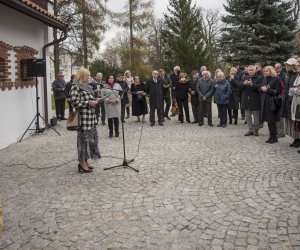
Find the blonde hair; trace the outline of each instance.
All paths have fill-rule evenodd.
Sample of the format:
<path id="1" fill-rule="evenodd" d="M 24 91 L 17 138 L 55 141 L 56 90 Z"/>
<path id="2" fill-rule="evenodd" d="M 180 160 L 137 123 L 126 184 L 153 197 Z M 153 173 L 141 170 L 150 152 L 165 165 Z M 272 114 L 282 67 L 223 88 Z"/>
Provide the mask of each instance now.
<path id="1" fill-rule="evenodd" d="M 223 72 L 221 71 L 220 71 L 216 74 L 216 78 L 220 78 L 219 77 L 223 79 L 225 79 L 225 76 Z"/>
<path id="2" fill-rule="evenodd" d="M 84 83 L 88 83 L 88 81 L 86 82 L 84 82 L 84 78 L 86 75 L 89 79 L 90 75 L 90 71 L 86 68 L 82 67 L 77 71 L 77 73 L 75 77 L 76 81 L 82 84 Z"/>
<path id="3" fill-rule="evenodd" d="M 219 72 L 222 72 L 221 69 L 217 69 L 215 72 L 215 79 L 216 79 Z"/>
<path id="4" fill-rule="evenodd" d="M 234 67 L 233 66 L 230 70 L 230 71 L 234 71 L 236 73 L 239 71 Z"/>
<path id="5" fill-rule="evenodd" d="M 263 69 L 263 71 L 267 71 L 266 70 L 270 72 L 272 77 L 275 77 L 276 76 L 276 72 L 274 68 L 271 66 L 265 66 Z"/>

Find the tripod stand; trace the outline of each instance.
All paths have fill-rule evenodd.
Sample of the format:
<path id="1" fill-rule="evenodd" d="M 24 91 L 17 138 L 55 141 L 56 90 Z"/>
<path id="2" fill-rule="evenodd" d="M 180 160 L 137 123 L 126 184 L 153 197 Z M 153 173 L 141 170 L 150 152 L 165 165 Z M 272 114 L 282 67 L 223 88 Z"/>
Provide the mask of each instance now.
<path id="1" fill-rule="evenodd" d="M 21 142 L 26 133 L 26 132 L 30 130 L 35 131 L 34 134 L 39 133 L 43 133 L 45 129 L 44 128 L 40 128 L 39 122 L 39 118 L 40 118 L 44 121 L 47 128 L 51 128 L 52 129 L 60 136 L 60 133 L 55 129 L 48 124 L 44 117 L 41 116 L 39 112 L 39 105 L 38 105 L 40 97 L 39 98 L 38 91 L 38 81 L 37 76 L 35 77 L 36 81 L 36 114 L 31 122 L 23 134 L 21 138 L 18 142 Z M 35 120 L 36 118 L 36 125 L 34 129 L 32 127 L 32 129 L 30 128 L 33 123 Z"/>
<path id="2" fill-rule="evenodd" d="M 121 123 L 122 127 L 122 133 L 123 149 L 123 155 L 124 153 L 123 158 L 124 156 L 123 161 L 123 163 L 119 165 L 113 166 L 112 167 L 104 168 L 104 170 L 108 170 L 120 167 L 128 168 L 136 172 L 139 172 L 139 170 L 134 168 L 129 165 L 129 163 L 133 162 L 134 160 L 135 159 L 127 160 L 126 157 L 126 152 L 125 137 L 124 126 L 124 122 L 122 119 Z M 124 94 L 126 92 L 128 91 L 124 91 L 118 90 L 118 91 L 123 93 Z"/>

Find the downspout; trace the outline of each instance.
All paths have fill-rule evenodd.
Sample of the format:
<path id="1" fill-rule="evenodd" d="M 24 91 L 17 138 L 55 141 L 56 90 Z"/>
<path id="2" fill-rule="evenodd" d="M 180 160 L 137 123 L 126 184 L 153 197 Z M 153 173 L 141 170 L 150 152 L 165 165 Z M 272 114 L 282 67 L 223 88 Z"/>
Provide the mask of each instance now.
<path id="1" fill-rule="evenodd" d="M 63 31 L 63 37 L 60 38 L 44 45 L 42 49 L 42 55 L 46 62 L 46 49 L 51 46 L 62 41 L 64 41 L 67 37 L 68 30 L 67 28 L 61 31 Z M 48 122 L 48 103 L 47 86 L 47 73 L 46 76 L 43 77 L 44 87 L 44 106 L 45 118 L 47 124 Z"/>

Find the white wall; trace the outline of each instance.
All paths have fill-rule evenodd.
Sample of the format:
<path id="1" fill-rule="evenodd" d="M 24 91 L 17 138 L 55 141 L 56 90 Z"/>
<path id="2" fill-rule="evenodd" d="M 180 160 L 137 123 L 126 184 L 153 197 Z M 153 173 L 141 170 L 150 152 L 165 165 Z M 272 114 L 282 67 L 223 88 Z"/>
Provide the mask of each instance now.
<path id="1" fill-rule="evenodd" d="M 6 147 L 11 144 L 17 142 L 18 138 L 20 138 L 36 114 L 35 87 L 30 87 L 21 89 L 21 88 L 2 91 L 0 89 L 0 115 L 1 119 L 0 126 L 0 149 Z M 1 4 L 0 13 L 0 40 L 12 46 L 28 46 L 38 51 L 37 58 L 42 58 L 42 48 L 48 39 L 48 29 L 46 25 L 34 19 L 5 6 Z M 39 95 L 41 98 L 39 104 L 40 111 L 43 116 L 44 103 L 43 96 L 43 78 L 38 78 L 39 84 Z M 48 101 L 49 103 L 48 108 L 50 108 L 51 99 L 50 98 L 50 91 L 48 91 Z M 11 66 L 14 67 L 15 58 L 11 55 L 12 62 Z M 48 79 L 48 90 L 50 89 L 51 84 Z M 47 68 L 48 78 L 49 80 L 49 71 Z M 10 71 L 14 74 L 14 68 Z M 15 78 L 13 74 L 12 79 L 13 81 Z M 28 136 L 29 132 L 25 135 Z"/>

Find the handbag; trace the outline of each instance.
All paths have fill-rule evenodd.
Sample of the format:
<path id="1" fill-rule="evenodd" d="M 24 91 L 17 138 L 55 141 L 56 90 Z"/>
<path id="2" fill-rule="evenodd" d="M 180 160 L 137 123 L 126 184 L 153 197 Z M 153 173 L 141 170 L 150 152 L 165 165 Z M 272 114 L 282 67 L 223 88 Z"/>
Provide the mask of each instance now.
<path id="1" fill-rule="evenodd" d="M 296 107 L 295 118 L 296 120 L 300 120 L 300 107 L 299 103 Z"/>
<path id="2" fill-rule="evenodd" d="M 173 105 L 171 110 L 172 116 L 175 116 L 180 114 L 179 108 L 176 104 L 174 107 Z"/>
<path id="3" fill-rule="evenodd" d="M 75 131 L 80 130 L 81 124 L 80 118 L 80 114 L 78 110 L 75 111 L 77 112 L 71 111 L 69 112 L 69 116 L 67 122 L 67 130 L 71 131 Z"/>
<path id="4" fill-rule="evenodd" d="M 280 110 L 281 106 L 281 96 L 279 95 L 275 96 L 272 96 L 270 99 L 270 109 L 271 111 Z"/>

